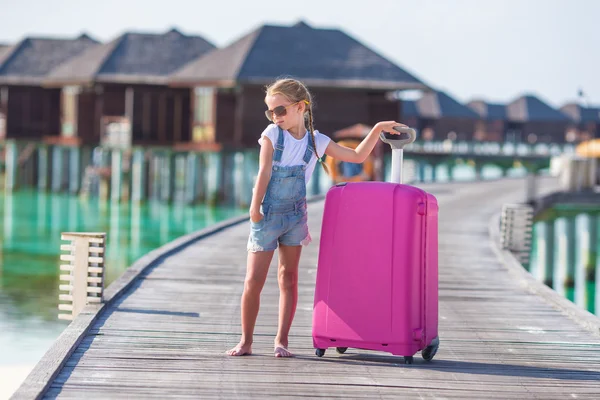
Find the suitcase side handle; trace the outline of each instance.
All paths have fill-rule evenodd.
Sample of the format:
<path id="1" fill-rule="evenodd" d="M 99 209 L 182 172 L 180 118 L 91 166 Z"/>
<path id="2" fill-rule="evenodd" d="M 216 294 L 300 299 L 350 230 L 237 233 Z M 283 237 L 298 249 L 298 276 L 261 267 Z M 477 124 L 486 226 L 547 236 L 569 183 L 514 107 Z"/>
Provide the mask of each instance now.
<path id="1" fill-rule="evenodd" d="M 403 147 L 415 141 L 416 137 L 416 133 L 415 129 L 407 127 L 402 127 L 398 126 L 393 128 L 395 130 L 400 133 L 406 134 L 410 137 L 407 138 L 397 138 L 405 135 L 395 135 L 387 133 L 381 132 L 380 134 L 380 138 L 383 142 L 388 144 L 394 149 L 403 149 Z"/>

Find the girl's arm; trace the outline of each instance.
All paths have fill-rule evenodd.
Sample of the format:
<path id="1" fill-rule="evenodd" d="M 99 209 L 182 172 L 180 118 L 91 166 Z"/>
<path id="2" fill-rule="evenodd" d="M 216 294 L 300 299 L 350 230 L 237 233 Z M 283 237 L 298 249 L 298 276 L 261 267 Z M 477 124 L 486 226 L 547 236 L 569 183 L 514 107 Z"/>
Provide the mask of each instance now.
<path id="1" fill-rule="evenodd" d="M 383 121 L 376 124 L 369 133 L 355 149 L 353 149 L 340 145 L 332 140 L 328 145 L 325 151 L 326 155 L 338 160 L 346 162 L 359 163 L 363 163 L 372 151 L 379 138 L 380 132 L 384 131 L 396 134 L 400 134 L 392 128 L 398 126 L 406 126 L 406 125 L 393 121 Z"/>
<path id="2" fill-rule="evenodd" d="M 264 198 L 271 175 L 274 149 L 271 140 L 266 135 L 262 135 L 262 143 L 259 158 L 259 169 L 256 182 L 254 187 L 250 209 L 250 217 L 253 222 L 259 222 L 263 217 L 260 211 L 260 206 Z"/>

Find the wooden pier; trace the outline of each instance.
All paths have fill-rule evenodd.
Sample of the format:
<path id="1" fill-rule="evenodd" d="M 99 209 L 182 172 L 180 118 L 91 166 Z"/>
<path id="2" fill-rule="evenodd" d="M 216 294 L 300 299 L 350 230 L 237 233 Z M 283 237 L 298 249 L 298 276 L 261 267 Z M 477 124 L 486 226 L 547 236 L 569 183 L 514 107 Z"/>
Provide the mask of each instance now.
<path id="1" fill-rule="evenodd" d="M 303 251 L 300 268 L 299 303 L 290 338 L 290 348 L 297 356 L 291 359 L 273 358 L 273 343 L 277 322 L 278 296 L 275 257 L 263 292 L 252 357 L 229 357 L 223 353 L 239 341 L 240 299 L 246 267 L 246 242 L 249 230 L 246 218 L 240 218 L 183 238 L 143 257 L 105 292 L 106 304 L 90 306 L 68 327 L 12 398 L 169 398 L 228 399 L 305 397 L 309 398 L 420 399 L 600 399 L 600 319 L 580 309 L 529 276 L 507 253 L 495 246 L 498 213 L 504 203 L 524 201 L 525 181 L 511 179 L 485 182 L 422 185 L 437 197 L 440 205 L 439 265 L 440 291 L 439 323 L 440 349 L 432 363 L 417 356 L 413 365 L 403 365 L 402 358 L 376 352 L 351 349 L 341 356 L 330 348 L 322 359 L 315 356 L 311 336 L 312 306 L 323 203 L 319 200 L 309 203 L 309 223 L 314 242 Z M 537 186 L 542 194 L 557 184 L 546 177 Z"/>

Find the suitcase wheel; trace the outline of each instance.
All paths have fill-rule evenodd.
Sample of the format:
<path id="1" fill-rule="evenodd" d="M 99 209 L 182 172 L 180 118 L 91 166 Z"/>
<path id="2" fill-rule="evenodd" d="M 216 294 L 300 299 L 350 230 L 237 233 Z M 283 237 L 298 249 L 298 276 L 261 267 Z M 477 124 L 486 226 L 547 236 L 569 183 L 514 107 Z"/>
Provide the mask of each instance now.
<path id="1" fill-rule="evenodd" d="M 439 338 L 437 337 L 432 340 L 431 344 L 424 349 L 423 349 L 421 353 L 424 360 L 429 361 L 431 361 L 437 352 L 439 347 Z"/>
<path id="2" fill-rule="evenodd" d="M 325 349 L 321 349 L 317 348 L 315 352 L 315 353 L 318 357 L 322 357 L 325 353 Z"/>
<path id="3" fill-rule="evenodd" d="M 348 348 L 346 347 L 337 347 L 336 350 L 339 354 L 344 354 Z"/>
<path id="4" fill-rule="evenodd" d="M 414 358 L 413 356 L 404 356 L 404 364 L 413 364 Z"/>

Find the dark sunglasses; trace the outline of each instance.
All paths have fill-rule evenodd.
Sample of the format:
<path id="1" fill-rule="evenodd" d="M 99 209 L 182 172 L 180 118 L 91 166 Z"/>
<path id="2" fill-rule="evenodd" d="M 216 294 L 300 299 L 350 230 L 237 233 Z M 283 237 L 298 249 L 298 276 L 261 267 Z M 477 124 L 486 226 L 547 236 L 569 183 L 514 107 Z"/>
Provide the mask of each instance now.
<path id="1" fill-rule="evenodd" d="M 305 100 L 301 100 L 301 101 L 296 102 L 286 106 L 281 105 L 276 107 L 272 110 L 266 110 L 265 113 L 266 117 L 269 121 L 273 121 L 273 115 L 280 117 L 286 116 L 287 112 L 287 108 L 302 102 L 306 103 L 307 105 L 311 104 L 309 102 Z"/>

